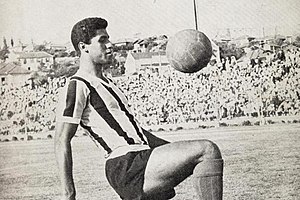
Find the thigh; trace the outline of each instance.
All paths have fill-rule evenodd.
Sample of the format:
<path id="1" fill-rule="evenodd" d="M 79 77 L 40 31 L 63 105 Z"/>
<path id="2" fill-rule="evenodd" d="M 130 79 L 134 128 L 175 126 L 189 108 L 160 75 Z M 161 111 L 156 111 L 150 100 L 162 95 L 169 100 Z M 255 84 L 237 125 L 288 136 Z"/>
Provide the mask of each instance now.
<path id="1" fill-rule="evenodd" d="M 193 140 L 191 141 L 182 141 L 171 143 L 155 148 L 150 156 L 146 167 L 144 183 L 143 189 L 146 194 L 149 193 L 167 190 L 173 188 L 193 173 L 194 167 L 204 158 L 206 150 L 207 144 L 211 142 L 207 140 Z"/>

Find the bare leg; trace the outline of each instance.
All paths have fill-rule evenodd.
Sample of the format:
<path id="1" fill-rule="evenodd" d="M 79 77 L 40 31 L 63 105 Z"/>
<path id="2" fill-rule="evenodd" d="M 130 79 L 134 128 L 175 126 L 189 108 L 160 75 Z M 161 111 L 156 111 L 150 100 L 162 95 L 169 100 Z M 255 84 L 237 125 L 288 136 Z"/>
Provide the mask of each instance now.
<path id="1" fill-rule="evenodd" d="M 152 153 L 150 157 L 146 168 L 145 175 L 144 190 L 145 194 L 158 193 L 162 191 L 168 191 L 176 186 L 189 176 L 193 174 L 195 167 L 199 164 L 199 168 L 201 168 L 200 163 L 204 163 L 204 161 L 208 161 L 217 159 L 220 160 L 221 158 L 221 154 L 219 148 L 215 144 L 208 140 L 193 140 L 191 141 L 183 141 L 171 143 L 155 148 Z M 203 175 L 197 176 L 198 177 Z"/>

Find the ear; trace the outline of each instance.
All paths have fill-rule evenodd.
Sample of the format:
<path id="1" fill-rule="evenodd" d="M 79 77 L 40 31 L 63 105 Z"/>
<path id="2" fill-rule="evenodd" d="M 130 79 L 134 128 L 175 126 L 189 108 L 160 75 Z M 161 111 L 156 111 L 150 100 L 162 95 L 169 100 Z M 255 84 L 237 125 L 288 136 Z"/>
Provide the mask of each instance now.
<path id="1" fill-rule="evenodd" d="M 78 47 L 82 52 L 85 48 L 85 44 L 83 42 L 79 42 L 78 45 Z"/>
<path id="2" fill-rule="evenodd" d="M 82 53 L 83 52 L 89 53 L 87 49 L 86 51 L 86 47 L 85 43 L 81 42 L 78 43 L 78 47 Z"/>

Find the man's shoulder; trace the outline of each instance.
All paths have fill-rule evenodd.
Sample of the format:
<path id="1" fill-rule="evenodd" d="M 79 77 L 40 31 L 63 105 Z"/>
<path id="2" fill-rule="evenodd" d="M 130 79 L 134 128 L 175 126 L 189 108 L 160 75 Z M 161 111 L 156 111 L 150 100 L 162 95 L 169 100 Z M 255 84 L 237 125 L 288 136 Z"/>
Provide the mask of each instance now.
<path id="1" fill-rule="evenodd" d="M 78 78 L 84 79 L 88 81 L 89 79 L 88 74 L 80 70 L 78 70 L 75 74 L 69 77 L 70 80 L 78 80 Z"/>
<path id="2" fill-rule="evenodd" d="M 97 79 L 90 74 L 84 71 L 78 70 L 74 75 L 70 77 L 70 80 L 74 80 L 80 82 L 81 82 L 89 86 L 90 85 L 94 85 L 95 82 L 97 82 Z"/>
<path id="3" fill-rule="evenodd" d="M 72 76 L 68 78 L 65 85 L 59 92 L 60 95 L 71 95 L 72 93 L 73 97 L 75 94 L 75 96 L 82 93 L 89 93 L 89 88 L 88 86 L 89 82 L 81 76 L 75 74 L 75 75 Z"/>

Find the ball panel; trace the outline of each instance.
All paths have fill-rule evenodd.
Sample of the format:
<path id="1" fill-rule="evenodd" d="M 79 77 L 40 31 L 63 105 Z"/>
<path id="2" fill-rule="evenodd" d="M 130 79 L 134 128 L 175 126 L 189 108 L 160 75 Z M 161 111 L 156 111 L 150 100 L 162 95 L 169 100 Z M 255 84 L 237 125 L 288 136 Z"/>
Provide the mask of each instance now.
<path id="1" fill-rule="evenodd" d="M 210 60 L 212 53 L 212 48 L 211 43 L 208 37 L 202 32 L 190 29 L 186 29 L 175 34 L 168 42 L 166 51 L 167 53 L 167 57 L 172 67 L 182 72 L 188 73 L 192 73 L 200 70 L 206 66 Z"/>

